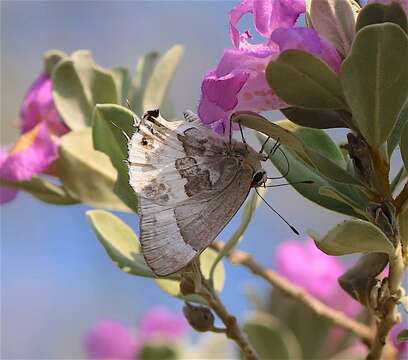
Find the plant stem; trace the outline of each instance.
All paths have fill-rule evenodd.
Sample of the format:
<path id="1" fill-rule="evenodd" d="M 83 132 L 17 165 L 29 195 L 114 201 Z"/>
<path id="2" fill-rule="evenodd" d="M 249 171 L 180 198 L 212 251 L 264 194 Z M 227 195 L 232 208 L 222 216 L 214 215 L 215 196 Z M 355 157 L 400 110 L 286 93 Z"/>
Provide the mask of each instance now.
<path id="1" fill-rule="evenodd" d="M 380 314 L 377 323 L 377 331 L 369 353 L 367 356 L 367 360 L 374 360 L 381 359 L 384 348 L 386 344 L 388 335 L 393 326 L 400 321 L 400 315 L 397 309 L 397 301 L 400 295 L 399 292 L 400 285 L 402 281 L 404 270 L 404 263 L 402 255 L 402 249 L 401 242 L 398 241 L 394 254 L 390 256 L 389 265 L 388 287 L 390 292 L 389 298 L 385 299 L 383 304 L 380 309 Z"/>
<path id="2" fill-rule="evenodd" d="M 201 283 L 201 288 L 198 293 L 206 299 L 210 307 L 217 315 L 221 319 L 224 324 L 226 328 L 225 334 L 229 338 L 235 342 L 239 347 L 246 360 L 258 360 L 259 357 L 255 350 L 249 342 L 247 338 L 240 328 L 237 321 L 236 317 L 230 314 L 226 308 L 221 301 L 213 287 L 209 281 L 202 276 Z"/>
<path id="3" fill-rule="evenodd" d="M 232 264 L 246 266 L 252 273 L 261 277 L 269 283 L 280 290 L 287 295 L 301 302 L 318 315 L 328 319 L 338 326 L 353 333 L 361 339 L 367 346 L 371 346 L 373 339 L 373 334 L 371 329 L 367 326 L 347 316 L 343 313 L 332 308 L 311 295 L 304 289 L 292 283 L 287 279 L 271 270 L 264 267 L 257 263 L 250 254 L 237 250 L 233 250 L 227 255 Z M 216 242 L 211 246 L 218 251 L 222 249 L 224 243 Z"/>

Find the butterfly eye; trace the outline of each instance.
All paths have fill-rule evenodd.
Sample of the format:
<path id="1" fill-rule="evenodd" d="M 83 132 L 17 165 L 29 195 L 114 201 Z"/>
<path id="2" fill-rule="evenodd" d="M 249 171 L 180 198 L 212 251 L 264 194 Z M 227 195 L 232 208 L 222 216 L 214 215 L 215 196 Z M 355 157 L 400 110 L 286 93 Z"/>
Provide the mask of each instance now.
<path id="1" fill-rule="evenodd" d="M 263 170 L 258 170 L 254 175 L 252 179 L 252 186 L 258 186 L 264 183 L 266 183 L 265 182 L 267 178 L 266 172 Z"/>

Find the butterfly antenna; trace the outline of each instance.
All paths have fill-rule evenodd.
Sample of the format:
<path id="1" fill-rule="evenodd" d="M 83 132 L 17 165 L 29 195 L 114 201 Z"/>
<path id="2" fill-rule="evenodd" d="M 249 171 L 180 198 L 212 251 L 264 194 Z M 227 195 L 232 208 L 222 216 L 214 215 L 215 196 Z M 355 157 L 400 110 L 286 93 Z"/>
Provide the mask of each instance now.
<path id="1" fill-rule="evenodd" d="M 266 201 L 262 195 L 260 195 L 260 194 L 256 188 L 255 189 L 255 190 L 257 194 L 271 210 L 277 215 L 281 218 L 281 220 L 285 222 L 291 229 L 296 235 L 300 235 L 300 234 L 297 229 L 293 226 L 281 215 Z"/>
<path id="2" fill-rule="evenodd" d="M 264 150 L 265 145 L 266 145 L 270 138 L 270 137 L 269 135 L 262 145 L 260 150 L 259 153 L 261 154 Z"/>
<path id="3" fill-rule="evenodd" d="M 310 180 L 304 180 L 306 181 L 301 181 L 291 182 L 280 184 L 270 185 L 266 186 L 266 188 L 270 188 L 283 186 L 299 184 L 314 184 L 314 181 Z"/>
<path id="4" fill-rule="evenodd" d="M 284 174 L 278 177 L 268 177 L 268 180 L 278 180 L 286 177 L 290 172 L 290 163 L 284 151 L 279 147 L 276 149 L 279 150 L 284 157 L 287 167 L 286 165 L 286 170 Z"/>
<path id="5" fill-rule="evenodd" d="M 230 116 L 229 122 L 230 122 L 229 126 L 230 124 L 229 129 L 229 146 L 231 149 L 232 141 L 232 119 Z"/>
<path id="6" fill-rule="evenodd" d="M 120 130 L 127 140 L 129 143 L 130 139 L 130 138 L 126 132 L 116 124 L 115 123 L 111 121 L 111 124 Z"/>
<path id="7" fill-rule="evenodd" d="M 129 109 L 129 110 L 133 111 L 132 106 L 131 108 L 130 102 L 128 98 L 126 98 L 125 101 L 127 105 L 127 106 Z"/>

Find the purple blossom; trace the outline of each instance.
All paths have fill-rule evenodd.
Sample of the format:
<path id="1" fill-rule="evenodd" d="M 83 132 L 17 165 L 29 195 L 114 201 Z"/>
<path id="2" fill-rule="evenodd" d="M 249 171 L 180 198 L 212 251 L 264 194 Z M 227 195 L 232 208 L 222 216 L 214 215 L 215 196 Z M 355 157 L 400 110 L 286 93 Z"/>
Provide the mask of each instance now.
<path id="1" fill-rule="evenodd" d="M 8 181 L 26 181 L 31 179 L 35 175 L 45 172 L 58 157 L 58 137 L 70 131 L 64 124 L 56 109 L 52 96 L 51 87 L 51 81 L 47 74 L 41 74 L 30 88 L 27 93 L 23 102 L 20 114 L 21 118 L 20 128 L 22 134 L 15 144 L 7 150 L 4 149 L 0 150 L 0 179 Z M 10 188 L 0 188 L 0 203 L 4 203 L 12 200 L 17 195 L 17 190 Z"/>
<path id="2" fill-rule="evenodd" d="M 120 322 L 104 320 L 98 323 L 92 328 L 86 336 L 84 342 L 84 349 L 88 359 L 96 360 L 111 359 L 134 359 L 137 352 L 140 348 L 130 330 L 121 323 Z"/>
<path id="3" fill-rule="evenodd" d="M 186 334 L 188 327 L 187 322 L 180 313 L 175 313 L 163 307 L 153 307 L 144 314 L 139 323 L 138 327 L 133 334 L 129 329 L 119 322 L 106 320 L 95 325 L 86 336 L 84 342 L 84 351 L 89 359 L 95 360 L 112 359 L 120 360 L 125 359 L 137 359 L 139 353 L 143 348 L 143 346 L 158 340 L 173 344 L 180 340 Z"/>
<path id="4" fill-rule="evenodd" d="M 144 341 L 149 341 L 158 338 L 173 342 L 185 335 L 188 328 L 185 318 L 179 313 L 174 313 L 163 307 L 155 307 L 151 309 L 144 315 L 139 324 L 139 330 L 140 338 Z"/>
<path id="5" fill-rule="evenodd" d="M 234 112 L 241 110 L 260 112 L 287 107 L 288 105 L 276 96 L 267 83 L 265 76 L 265 69 L 269 62 L 277 57 L 282 51 L 290 49 L 299 49 L 313 54 L 321 58 L 337 72 L 340 70 L 341 58 L 333 44 L 319 36 L 317 32 L 312 29 L 294 27 L 299 16 L 305 12 L 305 0 L 243 0 L 230 11 L 230 36 L 234 48 L 226 49 L 217 67 L 206 74 L 203 80 L 201 88 L 201 97 L 198 109 L 198 113 L 203 123 L 211 127 L 215 132 L 223 134 L 229 132 L 230 122 L 230 115 Z M 255 30 L 266 40 L 262 43 L 256 44 L 251 43 L 252 36 L 249 31 L 239 32 L 237 26 L 240 18 L 247 13 L 252 13 Z"/>
<path id="6" fill-rule="evenodd" d="M 337 258 L 328 256 L 315 247 L 313 240 L 308 240 L 303 242 L 291 240 L 283 243 L 278 247 L 276 258 L 278 271 L 291 281 L 303 287 L 310 293 L 329 305 L 352 316 L 357 314 L 361 309 L 360 305 L 340 288 L 337 282 L 338 277 L 342 275 L 345 271 L 345 267 Z"/>

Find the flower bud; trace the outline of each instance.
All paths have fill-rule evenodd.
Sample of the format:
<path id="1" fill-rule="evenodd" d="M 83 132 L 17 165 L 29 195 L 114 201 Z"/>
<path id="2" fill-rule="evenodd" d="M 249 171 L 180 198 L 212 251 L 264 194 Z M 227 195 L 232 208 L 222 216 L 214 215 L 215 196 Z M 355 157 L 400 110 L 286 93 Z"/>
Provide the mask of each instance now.
<path id="1" fill-rule="evenodd" d="M 187 320 L 192 327 L 197 331 L 202 332 L 211 331 L 214 327 L 214 316 L 211 311 L 207 308 L 203 306 L 194 306 L 186 302 L 183 308 L 183 312 Z"/>

